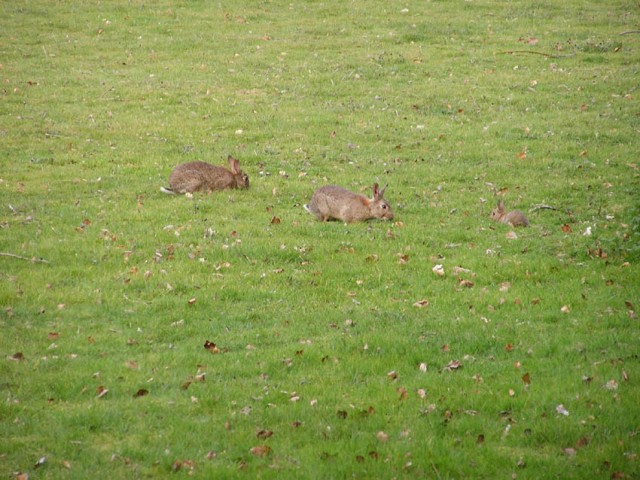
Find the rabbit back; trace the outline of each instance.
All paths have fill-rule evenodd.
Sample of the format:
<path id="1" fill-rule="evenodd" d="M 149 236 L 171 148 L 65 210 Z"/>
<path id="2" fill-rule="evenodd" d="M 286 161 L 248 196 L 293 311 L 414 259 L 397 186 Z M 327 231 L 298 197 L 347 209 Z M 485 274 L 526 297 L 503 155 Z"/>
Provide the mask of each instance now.
<path id="1" fill-rule="evenodd" d="M 232 157 L 229 157 L 229 161 L 231 170 L 200 161 L 189 162 L 176 166 L 169 177 L 169 190 L 174 193 L 180 193 L 209 192 L 218 190 L 240 188 L 248 188 L 249 184 L 248 176 L 240 170 L 238 161 Z"/>
<path id="2" fill-rule="evenodd" d="M 370 199 L 362 195 L 347 190 L 341 187 L 333 185 L 328 185 L 317 189 L 312 196 L 309 204 L 305 205 L 305 209 L 321 221 L 326 221 L 334 219 L 343 221 L 348 223 L 376 218 L 392 219 L 393 215 L 390 207 L 381 195 L 374 193 L 374 198 Z M 377 193 L 377 184 L 373 190 Z"/>
<path id="3" fill-rule="evenodd" d="M 491 219 L 498 222 L 510 225 L 514 227 L 521 226 L 529 226 L 529 221 L 526 217 L 524 213 L 518 210 L 515 210 L 507 212 L 503 203 L 504 202 L 499 202 L 496 208 L 492 211 L 491 215 Z"/>

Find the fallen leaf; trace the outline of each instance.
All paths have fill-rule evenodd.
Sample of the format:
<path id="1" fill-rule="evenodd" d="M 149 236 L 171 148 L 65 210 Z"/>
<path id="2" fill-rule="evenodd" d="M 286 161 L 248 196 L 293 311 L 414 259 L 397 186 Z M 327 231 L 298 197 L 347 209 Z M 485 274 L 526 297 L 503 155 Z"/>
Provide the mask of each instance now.
<path id="1" fill-rule="evenodd" d="M 387 442 L 389 439 L 389 435 L 382 431 L 378 431 L 380 432 L 377 432 L 376 437 L 380 442 Z"/>
<path id="2" fill-rule="evenodd" d="M 474 285 L 475 284 L 471 281 L 464 279 L 458 279 L 459 283 L 459 286 L 465 288 L 472 288 Z"/>
<path id="3" fill-rule="evenodd" d="M 261 430 L 257 432 L 256 437 L 259 439 L 265 439 L 270 437 L 273 435 L 273 431 L 267 430 Z"/>
<path id="4" fill-rule="evenodd" d="M 574 448 L 568 447 L 569 448 L 565 448 L 564 451 L 565 455 L 570 456 L 575 456 L 577 452 Z"/>
<path id="5" fill-rule="evenodd" d="M 522 380 L 525 385 L 529 385 L 531 382 L 530 375 L 529 373 L 525 373 L 522 377 Z"/>
<path id="6" fill-rule="evenodd" d="M 130 369 L 134 370 L 138 368 L 138 363 L 132 360 L 128 360 L 130 361 L 125 362 L 125 366 Z"/>
<path id="7" fill-rule="evenodd" d="M 456 370 L 462 368 L 462 365 L 460 361 L 456 360 L 451 360 L 443 370 L 451 371 Z"/>
<path id="8" fill-rule="evenodd" d="M 399 387 L 397 390 L 398 395 L 400 400 L 405 400 L 407 397 L 407 391 L 405 387 Z"/>
<path id="9" fill-rule="evenodd" d="M 413 306 L 417 308 L 421 308 L 425 307 L 429 305 L 429 301 L 426 299 L 422 299 L 424 300 L 420 300 L 414 303 Z"/>
<path id="10" fill-rule="evenodd" d="M 419 368 L 420 371 L 424 373 L 425 372 L 427 372 L 428 366 L 427 368 L 427 364 L 423 362 L 424 363 L 420 363 Z"/>
<path id="11" fill-rule="evenodd" d="M 25 358 L 23 353 L 21 352 L 17 352 L 7 358 L 10 360 L 15 361 L 23 361 Z"/>
<path id="12" fill-rule="evenodd" d="M 618 389 L 618 382 L 614 379 L 610 380 L 604 385 L 604 387 L 605 389 L 613 391 Z"/>
<path id="13" fill-rule="evenodd" d="M 59 333 L 55 332 L 49 332 L 47 336 L 49 340 L 55 340 L 59 338 Z"/>
<path id="14" fill-rule="evenodd" d="M 512 352 L 514 348 L 513 344 L 509 344 L 511 343 L 505 345 L 505 351 L 508 352 Z"/>
<path id="15" fill-rule="evenodd" d="M 273 216 L 270 222 L 272 224 L 279 224 L 281 223 L 281 219 L 279 217 L 275 216 Z"/>
<path id="16" fill-rule="evenodd" d="M 221 352 L 221 351 L 217 346 L 215 343 L 211 342 L 208 340 L 206 340 L 204 346 L 205 349 L 214 354 L 222 353 Z"/>
<path id="17" fill-rule="evenodd" d="M 588 445 L 589 443 L 589 439 L 586 437 L 582 437 L 577 441 L 576 446 L 579 448 L 581 448 Z"/>
<path id="18" fill-rule="evenodd" d="M 394 370 L 389 372 L 388 371 L 387 376 L 388 378 L 394 381 L 397 380 L 398 376 L 398 375 L 397 371 Z"/>
<path id="19" fill-rule="evenodd" d="M 572 231 L 571 227 L 567 224 L 563 224 L 565 225 L 562 225 L 561 229 L 563 233 L 571 233 Z"/>
<path id="20" fill-rule="evenodd" d="M 105 396 L 108 392 L 109 390 L 103 386 L 101 385 L 97 387 L 96 392 L 97 398 L 101 398 Z"/>
<path id="21" fill-rule="evenodd" d="M 188 304 L 191 305 L 195 304 L 196 303 L 196 299 L 195 297 L 188 299 Z"/>
<path id="22" fill-rule="evenodd" d="M 443 266 L 444 265 L 438 264 L 432 268 L 432 271 L 438 276 L 443 276 L 445 273 Z"/>
<path id="23" fill-rule="evenodd" d="M 567 416 L 569 415 L 569 411 L 565 408 L 563 404 L 560 404 L 556 406 L 556 412 L 562 415 Z"/>
<path id="24" fill-rule="evenodd" d="M 47 459 L 45 456 L 41 456 L 43 457 L 40 457 L 36 463 L 35 462 L 34 468 L 38 468 L 42 466 L 46 463 Z"/>
<path id="25" fill-rule="evenodd" d="M 250 449 L 250 453 L 255 456 L 262 457 L 264 457 L 268 455 L 271 451 L 271 447 L 270 447 L 266 445 L 260 445 L 253 447 Z"/>
<path id="26" fill-rule="evenodd" d="M 149 393 L 149 391 L 145 389 L 140 389 L 134 394 L 134 398 L 137 398 L 148 395 Z"/>

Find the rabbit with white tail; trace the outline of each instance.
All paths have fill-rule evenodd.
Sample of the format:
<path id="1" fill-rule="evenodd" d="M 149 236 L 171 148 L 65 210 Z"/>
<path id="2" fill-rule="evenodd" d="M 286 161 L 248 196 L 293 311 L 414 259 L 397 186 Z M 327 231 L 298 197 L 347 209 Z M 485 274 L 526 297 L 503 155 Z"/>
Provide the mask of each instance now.
<path id="1" fill-rule="evenodd" d="M 500 200 L 496 208 L 492 211 L 490 219 L 497 222 L 505 223 L 514 227 L 522 226 L 525 227 L 529 226 L 529 221 L 524 214 L 524 213 L 518 210 L 509 211 L 507 212 L 505 208 L 504 203 Z"/>
<path id="2" fill-rule="evenodd" d="M 373 186 L 373 198 L 367 198 L 366 196 L 354 193 L 334 185 L 324 186 L 314 192 L 309 203 L 303 207 L 319 220 L 324 221 L 335 219 L 348 223 L 363 221 L 374 218 L 388 220 L 393 219 L 393 213 L 390 204 L 383 198 L 386 187 L 381 190 L 376 182 Z"/>
<path id="3" fill-rule="evenodd" d="M 231 156 L 228 157 L 229 166 L 229 170 L 220 166 L 215 166 L 208 163 L 199 161 L 182 164 L 174 168 L 169 178 L 169 188 L 160 187 L 162 192 L 170 194 L 181 194 L 199 192 L 208 193 L 214 191 L 226 189 L 244 189 L 249 188 L 249 178 L 240 168 L 239 161 Z"/>

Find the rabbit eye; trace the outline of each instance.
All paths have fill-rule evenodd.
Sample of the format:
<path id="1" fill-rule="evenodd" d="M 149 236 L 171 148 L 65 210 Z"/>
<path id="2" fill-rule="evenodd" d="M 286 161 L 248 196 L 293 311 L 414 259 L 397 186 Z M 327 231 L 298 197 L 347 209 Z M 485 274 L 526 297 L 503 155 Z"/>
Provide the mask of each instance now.
<path id="1" fill-rule="evenodd" d="M 382 204 L 382 209 L 387 209 L 387 205 L 386 204 Z"/>

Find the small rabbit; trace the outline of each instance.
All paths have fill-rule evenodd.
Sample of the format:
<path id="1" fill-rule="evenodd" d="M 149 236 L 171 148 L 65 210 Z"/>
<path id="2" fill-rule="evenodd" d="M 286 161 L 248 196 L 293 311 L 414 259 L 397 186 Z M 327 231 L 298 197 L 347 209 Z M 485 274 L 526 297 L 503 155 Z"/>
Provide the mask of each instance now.
<path id="1" fill-rule="evenodd" d="M 208 163 L 199 161 L 182 164 L 174 168 L 169 178 L 169 188 L 160 187 L 162 192 L 170 194 L 181 194 L 197 192 L 203 192 L 208 193 L 216 190 L 231 189 L 244 189 L 249 188 L 249 179 L 247 175 L 240 170 L 239 161 L 231 156 L 228 157 L 230 170 L 219 166 L 215 166 Z"/>
<path id="2" fill-rule="evenodd" d="M 499 200 L 497 207 L 492 211 L 491 216 L 491 220 L 511 225 L 513 227 L 521 226 L 526 227 L 529 225 L 529 221 L 526 217 L 523 212 L 516 210 L 507 212 L 503 202 Z"/>
<path id="3" fill-rule="evenodd" d="M 354 193 L 337 186 L 331 185 L 322 187 L 314 192 L 309 203 L 303 207 L 321 221 L 336 219 L 348 223 L 376 218 L 387 220 L 393 219 L 393 212 L 388 202 L 383 198 L 386 187 L 380 191 L 376 182 L 373 186 L 373 198 L 369 199 L 363 195 Z"/>

